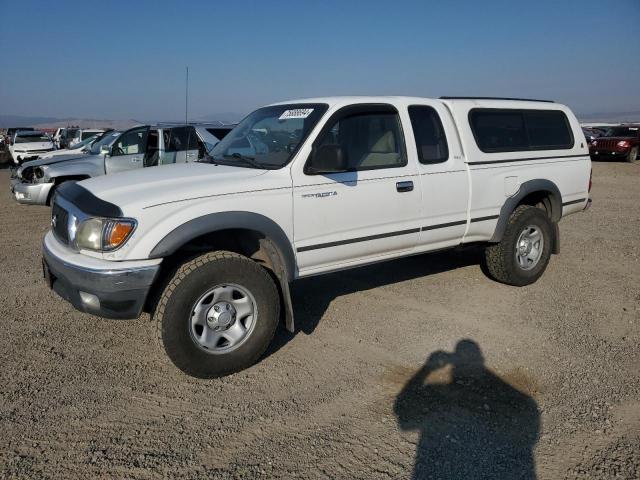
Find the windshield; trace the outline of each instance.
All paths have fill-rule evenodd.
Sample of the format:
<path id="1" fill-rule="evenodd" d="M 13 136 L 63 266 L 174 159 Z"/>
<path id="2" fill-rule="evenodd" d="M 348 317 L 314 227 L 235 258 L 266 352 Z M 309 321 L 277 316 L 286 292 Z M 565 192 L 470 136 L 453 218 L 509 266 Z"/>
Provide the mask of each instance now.
<path id="1" fill-rule="evenodd" d="M 35 132 L 33 133 L 26 133 L 17 135 L 15 141 L 16 144 L 24 143 L 39 142 L 50 142 L 50 139 L 47 134 L 40 132 Z"/>
<path id="2" fill-rule="evenodd" d="M 101 139 L 97 141 L 92 145 L 90 149 L 90 153 L 95 155 L 100 154 L 100 150 L 103 145 L 110 145 L 120 136 L 121 132 L 115 131 L 104 135 Z"/>
<path id="3" fill-rule="evenodd" d="M 277 169 L 286 165 L 324 113 L 329 107 L 325 104 L 288 104 L 261 108 L 253 112 L 243 120 L 210 151 L 212 162 L 245 167 L 271 169 Z"/>
<path id="4" fill-rule="evenodd" d="M 87 138 L 79 143 L 75 144 L 73 147 L 69 148 L 75 150 L 80 149 L 90 144 L 94 141 L 95 141 L 98 136 L 97 134 L 93 134 L 93 136 Z"/>
<path id="5" fill-rule="evenodd" d="M 605 136 L 610 137 L 636 137 L 639 131 L 639 127 L 614 127 L 609 129 L 608 129 Z"/>
<path id="6" fill-rule="evenodd" d="M 81 134 L 81 139 L 84 140 L 90 137 L 95 136 L 103 132 L 89 131 L 83 131 Z"/>

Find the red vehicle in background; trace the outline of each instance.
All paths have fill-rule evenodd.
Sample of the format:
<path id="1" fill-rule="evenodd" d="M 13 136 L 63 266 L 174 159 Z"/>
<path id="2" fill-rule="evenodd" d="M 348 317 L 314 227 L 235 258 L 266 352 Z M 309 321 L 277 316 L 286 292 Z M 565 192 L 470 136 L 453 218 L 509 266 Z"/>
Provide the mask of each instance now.
<path id="1" fill-rule="evenodd" d="M 602 158 L 620 158 L 632 163 L 637 162 L 640 146 L 640 124 L 631 124 L 629 125 L 622 125 L 609 128 L 603 136 L 597 138 L 590 143 L 589 148 L 591 159 L 596 160 Z"/>

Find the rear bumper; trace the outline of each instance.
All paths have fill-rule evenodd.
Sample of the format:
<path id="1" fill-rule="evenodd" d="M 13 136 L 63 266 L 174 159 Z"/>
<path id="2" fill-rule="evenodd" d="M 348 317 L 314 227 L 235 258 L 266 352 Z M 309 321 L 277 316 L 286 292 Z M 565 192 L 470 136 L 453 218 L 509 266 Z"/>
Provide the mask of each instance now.
<path id="1" fill-rule="evenodd" d="M 18 203 L 29 204 L 46 205 L 49 194 L 54 184 L 52 183 L 38 183 L 36 184 L 24 183 L 19 179 L 15 178 L 11 180 L 11 190 L 14 198 Z"/>
<path id="2" fill-rule="evenodd" d="M 147 261 L 121 262 L 106 261 L 91 258 L 91 266 L 74 263 L 58 254 L 61 248 L 50 231 L 45 238 L 43 249 L 43 273 L 49 287 L 80 311 L 107 318 L 118 319 L 134 319 L 140 316 L 148 294 L 160 268 L 160 263 L 151 264 Z M 85 257 L 80 254 L 72 254 L 67 256 Z"/>

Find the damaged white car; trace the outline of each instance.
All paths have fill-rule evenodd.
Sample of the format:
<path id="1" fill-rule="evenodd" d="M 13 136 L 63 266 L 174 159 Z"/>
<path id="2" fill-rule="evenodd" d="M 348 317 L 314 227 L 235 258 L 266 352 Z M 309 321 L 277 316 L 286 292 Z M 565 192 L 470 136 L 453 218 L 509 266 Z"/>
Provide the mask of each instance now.
<path id="1" fill-rule="evenodd" d="M 14 164 L 19 165 L 26 161 L 36 159 L 41 155 L 55 150 L 55 145 L 49 135 L 41 131 L 16 131 L 9 146 L 9 151 Z"/>

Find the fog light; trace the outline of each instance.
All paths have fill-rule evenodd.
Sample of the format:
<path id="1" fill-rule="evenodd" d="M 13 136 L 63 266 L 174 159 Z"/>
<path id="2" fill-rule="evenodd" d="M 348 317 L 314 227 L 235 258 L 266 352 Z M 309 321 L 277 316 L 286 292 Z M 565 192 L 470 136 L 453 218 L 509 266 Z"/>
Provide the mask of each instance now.
<path id="1" fill-rule="evenodd" d="M 80 291 L 80 297 L 83 304 L 84 305 L 92 310 L 98 310 L 100 307 L 100 303 L 99 299 L 96 295 Z"/>
<path id="2" fill-rule="evenodd" d="M 28 193 L 16 192 L 16 199 L 30 199 L 30 194 Z"/>

